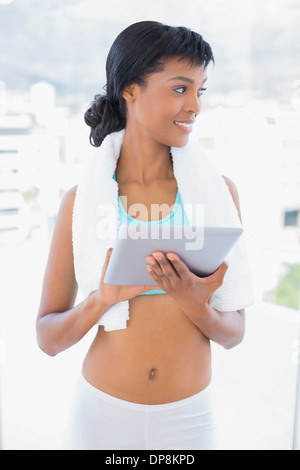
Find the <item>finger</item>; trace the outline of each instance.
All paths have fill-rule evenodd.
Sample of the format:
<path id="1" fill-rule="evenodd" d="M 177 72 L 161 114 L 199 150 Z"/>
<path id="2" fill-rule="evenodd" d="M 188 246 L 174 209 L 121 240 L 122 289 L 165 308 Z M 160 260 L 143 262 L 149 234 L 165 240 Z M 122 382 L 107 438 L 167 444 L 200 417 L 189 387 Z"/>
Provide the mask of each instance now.
<path id="1" fill-rule="evenodd" d="M 160 269 L 155 269 L 156 265 L 152 266 L 154 267 L 154 271 L 161 276 L 164 276 L 170 279 L 170 280 L 174 279 L 179 278 L 179 277 L 176 271 L 173 266 L 163 253 L 158 252 L 154 252 L 153 255 L 155 258 Z"/>
<path id="2" fill-rule="evenodd" d="M 187 266 L 180 258 L 177 254 L 170 252 L 166 254 L 167 258 L 170 262 L 176 271 L 176 272 L 180 278 L 183 278 L 185 276 L 190 275 L 191 272 Z"/>
<path id="3" fill-rule="evenodd" d="M 210 276 L 209 275 L 210 281 L 213 281 L 220 285 L 222 285 L 226 273 L 228 269 L 228 263 L 224 261 L 214 273 Z M 207 277 L 206 279 L 208 279 Z"/>
<path id="4" fill-rule="evenodd" d="M 224 277 L 228 269 L 228 263 L 225 261 L 223 261 L 219 267 L 216 272 L 217 273 L 221 276 L 219 277 Z"/>
<path id="5" fill-rule="evenodd" d="M 163 282 L 162 279 L 163 275 L 161 271 L 160 270 L 160 274 L 156 273 L 158 272 L 154 270 L 156 269 L 160 269 L 159 267 L 155 268 L 152 266 L 146 265 L 147 270 L 153 279 L 154 280 L 156 281 L 159 287 L 162 287 Z M 157 290 L 157 285 L 156 288 Z"/>
<path id="6" fill-rule="evenodd" d="M 101 281 L 104 277 L 106 272 L 110 259 L 113 249 L 114 248 L 109 248 L 107 251 L 105 260 L 103 265 L 102 270 Z"/>
<path id="7" fill-rule="evenodd" d="M 155 256 L 149 255 L 151 256 L 147 256 L 146 259 L 147 263 L 152 267 L 157 266 L 158 264 L 158 263 L 154 257 Z"/>

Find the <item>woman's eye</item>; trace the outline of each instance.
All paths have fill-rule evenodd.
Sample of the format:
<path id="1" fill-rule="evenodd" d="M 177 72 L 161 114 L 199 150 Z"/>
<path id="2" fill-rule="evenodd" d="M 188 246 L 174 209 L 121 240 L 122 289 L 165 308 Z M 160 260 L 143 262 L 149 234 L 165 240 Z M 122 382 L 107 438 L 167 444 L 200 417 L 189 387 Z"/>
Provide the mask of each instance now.
<path id="1" fill-rule="evenodd" d="M 203 92 L 206 91 L 206 88 L 200 88 L 202 89 L 198 90 L 198 96 L 202 96 Z"/>
<path id="2" fill-rule="evenodd" d="M 186 92 L 186 87 L 184 86 L 180 87 L 178 87 L 174 89 L 175 92 L 179 94 L 182 94 Z M 200 96 L 201 96 L 206 89 L 207 88 L 201 88 L 201 89 L 197 91 L 197 95 Z"/>
<path id="3" fill-rule="evenodd" d="M 186 91 L 186 87 L 182 86 L 182 87 L 175 88 L 174 92 L 175 91 L 177 93 L 182 94 Z"/>

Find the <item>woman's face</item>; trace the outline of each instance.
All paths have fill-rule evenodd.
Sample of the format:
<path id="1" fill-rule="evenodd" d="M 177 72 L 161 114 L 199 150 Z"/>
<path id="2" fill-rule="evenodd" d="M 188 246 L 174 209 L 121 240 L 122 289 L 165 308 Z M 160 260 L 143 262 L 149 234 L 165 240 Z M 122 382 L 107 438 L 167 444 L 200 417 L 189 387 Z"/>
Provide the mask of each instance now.
<path id="1" fill-rule="evenodd" d="M 166 61 L 163 71 L 151 74 L 147 79 L 146 86 L 133 85 L 131 91 L 132 100 L 128 103 L 127 126 L 133 125 L 136 132 L 141 132 L 144 137 L 152 140 L 159 144 L 177 147 L 182 147 L 186 145 L 194 122 L 201 109 L 201 97 L 204 84 L 207 78 L 206 69 L 202 66 L 191 66 L 188 59 L 178 61 L 177 57 Z"/>

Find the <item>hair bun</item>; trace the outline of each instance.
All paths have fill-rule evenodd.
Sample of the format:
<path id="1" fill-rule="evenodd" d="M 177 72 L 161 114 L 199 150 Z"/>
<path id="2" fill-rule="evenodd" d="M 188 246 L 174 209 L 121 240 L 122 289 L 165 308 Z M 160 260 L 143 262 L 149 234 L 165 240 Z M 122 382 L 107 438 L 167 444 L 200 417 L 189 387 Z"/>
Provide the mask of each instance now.
<path id="1" fill-rule="evenodd" d="M 90 141 L 93 146 L 99 147 L 104 139 L 106 135 L 112 132 L 120 130 L 125 127 L 125 121 L 120 116 L 117 109 L 116 110 L 114 106 L 109 99 L 107 95 L 95 95 L 94 100 L 86 111 L 84 116 L 85 122 L 91 128 L 90 137 Z"/>
<path id="2" fill-rule="evenodd" d="M 97 94 L 99 95 L 95 95 L 94 100 L 86 111 L 84 116 L 86 124 L 91 127 L 95 127 L 102 119 L 103 114 L 107 105 L 107 96 L 105 95 L 101 95 Z"/>

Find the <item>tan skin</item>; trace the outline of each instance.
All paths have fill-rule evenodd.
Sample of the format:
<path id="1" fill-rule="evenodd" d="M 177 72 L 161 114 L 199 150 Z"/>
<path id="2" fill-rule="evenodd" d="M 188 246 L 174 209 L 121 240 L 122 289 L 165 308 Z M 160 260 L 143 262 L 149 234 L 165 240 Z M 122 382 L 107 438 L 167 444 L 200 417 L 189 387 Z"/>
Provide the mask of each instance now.
<path id="1" fill-rule="evenodd" d="M 83 375 L 93 386 L 121 399 L 138 403 L 157 404 L 179 400 L 200 392 L 208 385 L 211 379 L 211 362 L 210 339 L 227 348 L 237 345 L 243 339 L 245 322 L 244 311 L 220 312 L 211 307 L 210 300 L 216 289 L 221 286 L 228 267 L 224 262 L 214 274 L 206 278 L 200 278 L 192 274 L 176 254 L 155 252 L 147 259 L 149 272 L 166 294 L 136 296 L 141 292 L 154 288 L 145 286 L 113 286 L 102 283 L 111 253 L 109 249 L 104 264 L 98 269 L 101 276 L 99 287 L 78 305 L 74 306 L 77 290 L 73 264 L 72 237 L 72 211 L 77 188 L 72 188 L 63 198 L 54 233 L 45 274 L 39 312 L 37 319 L 37 336 L 40 347 L 48 354 L 55 355 L 77 343 L 95 324 L 101 315 L 112 305 L 123 300 L 129 300 L 130 318 L 126 329 L 107 332 L 100 326 L 83 363 Z M 180 123 L 194 120 L 201 110 L 201 97 L 203 85 L 207 77 L 205 69 L 174 58 L 167 61 L 163 71 L 149 76 L 146 86 L 131 85 L 124 90 L 123 94 L 127 107 L 127 121 L 124 139 L 116 171 L 120 196 L 127 196 L 128 212 L 134 217 L 145 220 L 134 212 L 134 203 L 144 204 L 151 215 L 151 204 L 167 204 L 170 208 L 159 216 L 164 217 L 171 211 L 176 197 L 177 183 L 173 174 L 170 146 L 182 147 L 188 143 L 189 134 Z M 238 195 L 235 185 L 229 179 L 225 179 L 240 215 Z"/>

